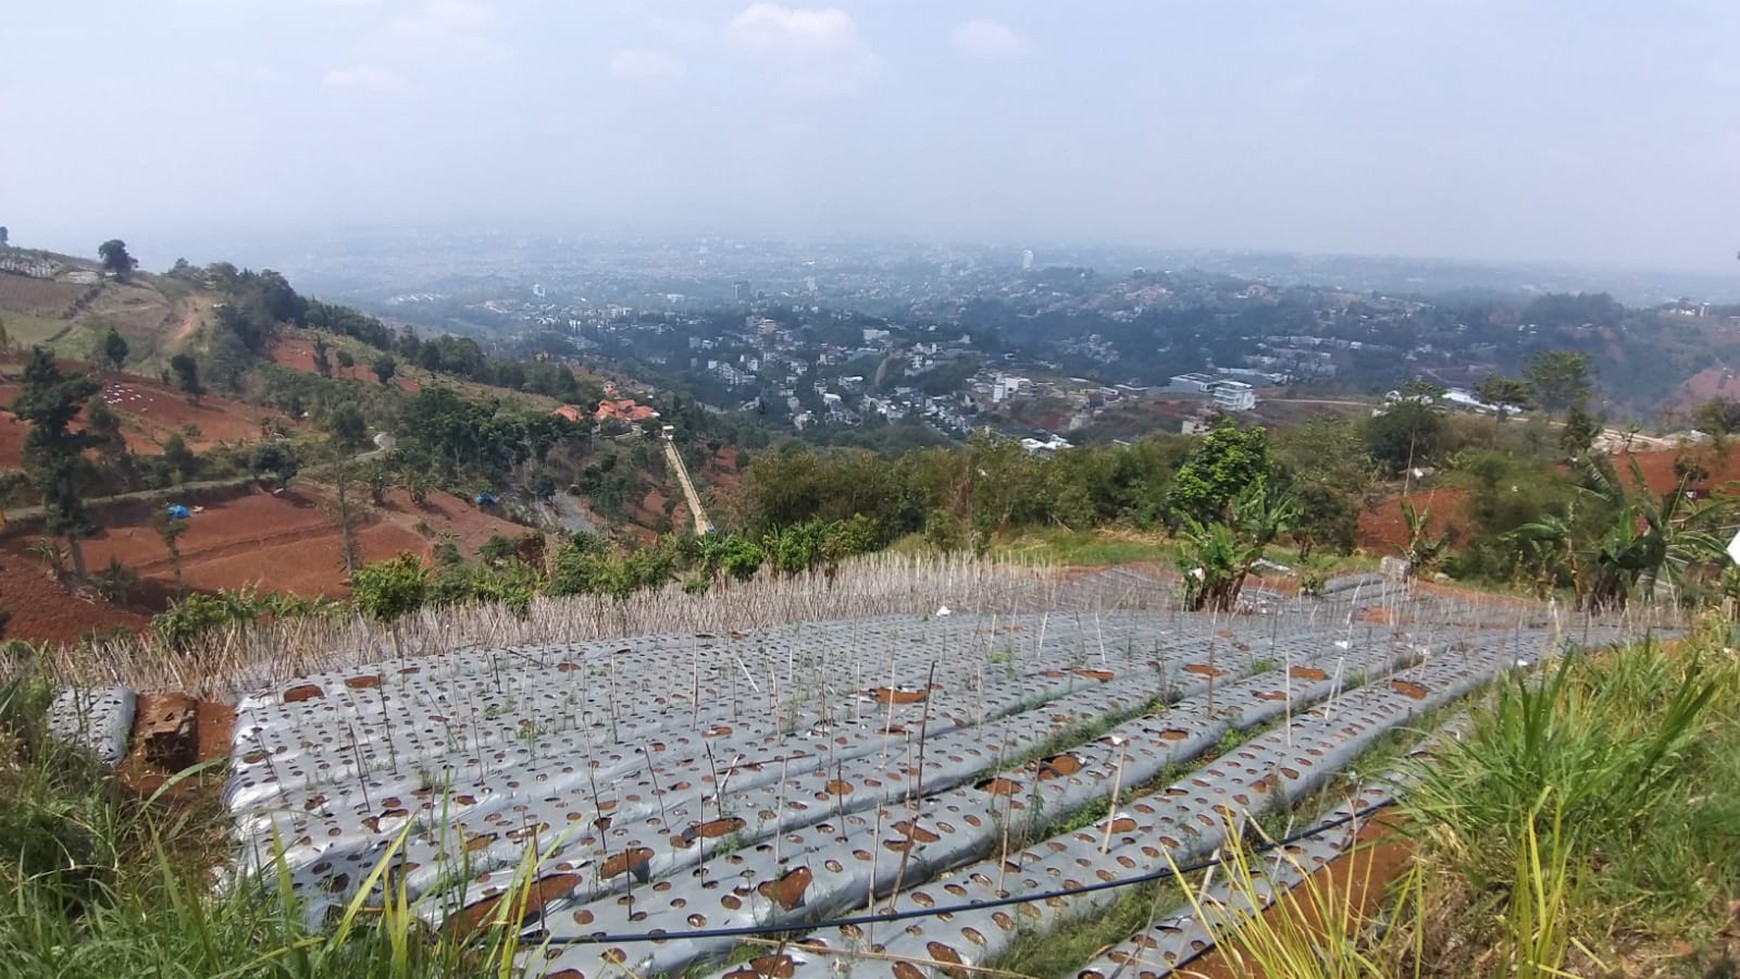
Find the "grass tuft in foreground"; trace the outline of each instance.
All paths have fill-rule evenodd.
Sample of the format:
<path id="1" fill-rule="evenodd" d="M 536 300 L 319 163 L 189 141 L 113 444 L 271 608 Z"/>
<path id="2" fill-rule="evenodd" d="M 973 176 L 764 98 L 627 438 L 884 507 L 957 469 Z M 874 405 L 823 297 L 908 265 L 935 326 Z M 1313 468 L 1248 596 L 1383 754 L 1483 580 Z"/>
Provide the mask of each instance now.
<path id="1" fill-rule="evenodd" d="M 1403 804 L 1401 818 L 1413 845 L 1412 867 L 1388 884 L 1387 902 L 1375 913 L 1356 907 L 1350 895 L 1387 882 L 1335 885 L 1319 874 L 1278 898 L 1279 913 L 1260 913 L 1269 904 L 1262 862 L 1242 840 L 1224 851 L 1225 901 L 1185 886 L 1194 912 L 1216 932 L 1223 961 L 1237 974 L 1300 977 L 1464 977 L 1666 976 L 1709 979 L 1740 974 L 1740 760 L 1740 661 L 1726 623 L 1704 625 L 1692 639 L 1669 646 L 1648 642 L 1561 660 L 1542 675 L 1518 674 L 1475 707 L 1468 737 L 1417 763 L 1418 788 Z"/>
<path id="2" fill-rule="evenodd" d="M 167 785 L 152 798 L 140 799 L 124 789 L 105 765 L 45 735 L 46 691 L 18 684 L 0 690 L 0 974 L 27 979 L 54 977 L 157 976 L 208 979 L 430 979 L 517 975 L 518 925 L 536 899 L 530 862 L 521 881 L 470 933 L 432 930 L 414 913 L 389 849 L 345 909 L 319 931 L 308 927 L 283 871 L 218 887 L 213 864 L 228 852 L 214 774 L 202 785 Z"/>

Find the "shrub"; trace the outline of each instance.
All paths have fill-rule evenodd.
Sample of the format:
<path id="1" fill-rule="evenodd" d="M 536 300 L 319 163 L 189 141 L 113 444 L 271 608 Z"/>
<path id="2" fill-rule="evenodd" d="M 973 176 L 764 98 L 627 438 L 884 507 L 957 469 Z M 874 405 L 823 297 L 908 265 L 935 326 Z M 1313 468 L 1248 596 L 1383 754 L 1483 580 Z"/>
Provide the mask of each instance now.
<path id="1" fill-rule="evenodd" d="M 194 593 L 173 604 L 165 611 L 152 618 L 152 629 L 171 649 L 186 650 L 194 640 L 208 631 L 231 622 L 232 606 L 221 598 L 201 593 Z"/>
<path id="2" fill-rule="evenodd" d="M 126 566 L 116 557 L 111 557 L 107 567 L 91 575 L 92 583 L 99 595 L 112 604 L 120 605 L 125 604 L 139 580 L 138 574 Z"/>
<path id="3" fill-rule="evenodd" d="M 386 562 L 365 565 L 357 569 L 352 576 L 351 584 L 358 609 L 380 622 L 392 623 L 421 607 L 425 602 L 428 586 L 428 576 L 419 556 L 406 552 Z"/>

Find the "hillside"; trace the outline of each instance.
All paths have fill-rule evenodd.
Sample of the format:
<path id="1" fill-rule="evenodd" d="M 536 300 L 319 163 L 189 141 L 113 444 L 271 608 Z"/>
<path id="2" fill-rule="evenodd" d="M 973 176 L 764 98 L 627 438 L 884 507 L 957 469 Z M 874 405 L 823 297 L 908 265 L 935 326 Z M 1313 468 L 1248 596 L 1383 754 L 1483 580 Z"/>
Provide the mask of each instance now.
<path id="1" fill-rule="evenodd" d="M 0 251 L 0 315 L 11 343 L 22 349 L 44 344 L 65 358 L 90 359 L 100 338 L 112 327 L 126 339 L 132 349 L 127 362 L 154 372 L 169 355 L 185 347 L 217 301 L 211 291 L 194 280 L 136 272 L 124 282 L 103 276 L 96 262 L 59 254 L 4 249 Z"/>
<path id="2" fill-rule="evenodd" d="M 277 495 L 244 486 L 209 497 L 189 498 L 197 507 L 178 543 L 182 575 L 188 589 L 206 592 L 247 589 L 286 592 L 307 598 L 348 595 L 341 533 L 331 486 L 308 482 Z M 56 580 L 32 546 L 40 538 L 28 533 L 0 534 L 0 604 L 13 612 L 6 634 L 35 641 L 69 642 L 92 630 L 142 627 L 151 614 L 164 610 L 176 593 L 175 569 L 156 526 L 160 506 L 141 502 L 104 513 L 101 530 L 83 544 L 92 569 L 117 561 L 139 575 L 139 583 L 125 604 L 105 602 L 87 589 L 71 589 Z M 473 555 L 493 535 L 515 540 L 531 531 L 437 490 L 420 506 L 403 491 L 392 491 L 381 506 L 364 505 L 355 521 L 355 546 L 358 562 L 383 561 L 405 551 L 430 559 L 438 542 L 450 539 L 465 555 Z"/>
<path id="3" fill-rule="evenodd" d="M 122 430 L 129 452 L 148 455 L 161 453 L 164 440 L 178 433 L 194 451 L 204 451 L 222 444 L 236 445 L 260 441 L 264 425 L 295 433 L 307 426 L 274 408 L 206 394 L 195 404 L 173 386 L 136 374 L 97 370 L 94 374 L 104 384 L 99 398 L 122 419 Z M 21 468 L 23 437 L 27 427 L 0 406 L 0 470 Z M 23 359 L 16 354 L 0 355 L 0 405 L 10 404 L 20 391 L 16 376 Z M 70 360 L 63 362 L 65 369 L 87 370 L 86 365 Z"/>
<path id="4" fill-rule="evenodd" d="M 687 518 L 686 507 L 665 505 L 670 492 L 661 454 L 620 424 L 594 439 L 591 407 L 602 392 L 598 380 L 554 360 L 497 358 L 467 339 L 419 337 L 348 310 L 298 296 L 280 276 L 220 265 L 116 282 L 77 258 L 31 254 L 32 260 L 0 274 L 0 316 L 9 326 L 11 346 L 0 352 L 0 406 L 19 398 L 28 349 L 45 346 L 62 375 L 91 377 L 100 387 L 68 429 L 94 431 L 103 443 L 85 454 L 80 490 L 98 529 L 81 544 L 90 571 L 116 569 L 132 582 L 123 598 L 98 599 L 95 581 L 79 583 L 55 570 L 65 543 L 41 537 L 42 495 L 22 473 L 28 425 L 0 407 L 0 572 L 0 608 L 9 611 L 7 638 L 66 643 L 94 630 L 141 628 L 180 593 L 250 589 L 312 597 L 348 591 L 335 479 L 347 480 L 356 560 L 367 564 L 409 552 L 430 561 L 447 542 L 468 560 L 491 538 L 518 539 L 548 529 L 606 531 L 630 547 L 647 544 Z M 736 479 L 735 450 L 714 442 L 690 448 L 698 480 L 724 487 Z M 194 508 L 178 543 L 180 572 L 158 529 L 164 508 L 173 502 Z M 126 340 L 128 352 L 121 370 L 92 365 L 111 328 Z M 268 459 L 288 459 L 288 491 L 267 492 L 284 481 Z M 502 502 L 485 510 L 470 501 L 486 492 Z M 566 403 L 581 406 L 564 419 L 555 410 Z M 182 374 L 191 362 L 199 380 Z"/>

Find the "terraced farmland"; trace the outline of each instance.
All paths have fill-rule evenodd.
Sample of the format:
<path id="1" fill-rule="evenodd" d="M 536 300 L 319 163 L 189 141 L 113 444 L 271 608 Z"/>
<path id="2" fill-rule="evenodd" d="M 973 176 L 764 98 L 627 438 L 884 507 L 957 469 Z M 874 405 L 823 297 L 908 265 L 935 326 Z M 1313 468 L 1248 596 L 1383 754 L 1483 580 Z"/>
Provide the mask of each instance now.
<path id="1" fill-rule="evenodd" d="M 235 813 L 244 866 L 283 861 L 315 918 L 384 878 L 404 885 L 431 924 L 465 928 L 512 913 L 526 931 L 530 973 L 591 979 L 685 973 L 743 979 L 829 975 L 960 976 L 1010 953 L 1017 936 L 1049 933 L 1117 901 L 1122 883 L 1208 858 L 1231 820 L 1280 819 L 1398 729 L 1441 710 L 1495 676 L 1569 642 L 1604 643 L 1637 626 L 1580 621 L 1572 628 L 1547 611 L 1482 607 L 1425 595 L 1405 599 L 1377 580 L 1346 581 L 1323 600 L 1267 599 L 1264 612 L 1219 618 L 1164 611 L 1099 609 L 1016 615 L 891 616 L 775 627 L 748 634 L 684 634 L 479 651 L 303 677 L 242 701 L 226 802 Z M 1112 954 L 1154 976 L 1195 950 L 1148 934 Z M 805 935 L 742 964 L 746 936 Z M 1351 785 L 1355 798 L 1383 798 L 1385 781 Z M 1118 968 L 1082 961 L 1085 976 Z"/>

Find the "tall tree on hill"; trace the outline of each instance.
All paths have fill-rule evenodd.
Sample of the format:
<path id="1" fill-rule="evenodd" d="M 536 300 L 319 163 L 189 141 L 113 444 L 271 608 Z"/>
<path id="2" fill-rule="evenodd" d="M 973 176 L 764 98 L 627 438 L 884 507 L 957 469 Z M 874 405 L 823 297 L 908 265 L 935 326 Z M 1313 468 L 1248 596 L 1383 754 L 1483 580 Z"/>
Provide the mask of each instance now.
<path id="1" fill-rule="evenodd" d="M 316 336 L 312 348 L 312 363 L 317 373 L 323 377 L 330 377 L 332 370 L 331 362 L 328 356 L 328 345 L 323 337 Z"/>
<path id="2" fill-rule="evenodd" d="M 24 454 L 32 481 L 42 493 L 48 534 L 66 538 L 76 575 L 82 578 L 87 573 L 79 540 L 96 530 L 79 492 L 78 485 L 80 474 L 88 465 L 82 453 L 97 442 L 97 436 L 85 431 L 73 432 L 68 428 L 102 386 L 86 375 L 63 372 L 45 347 L 34 347 L 22 374 L 23 390 L 10 406 L 12 413 L 32 425 L 25 439 Z"/>
<path id="3" fill-rule="evenodd" d="M 111 327 L 104 336 L 101 342 L 100 353 L 102 361 L 116 371 L 121 370 L 130 352 L 130 346 L 122 335 L 118 331 Z"/>
<path id="4" fill-rule="evenodd" d="M 1545 350 L 1532 355 L 1525 366 L 1524 374 L 1539 404 L 1550 415 L 1576 407 L 1583 407 L 1591 394 L 1592 361 L 1587 353 L 1573 350 Z"/>
<path id="5" fill-rule="evenodd" d="M 1496 406 L 1498 423 L 1504 422 L 1507 416 L 1507 409 L 1526 409 L 1532 402 L 1529 386 L 1521 380 L 1501 374 L 1492 374 L 1482 380 L 1475 390 L 1476 395 L 1484 402 Z"/>
<path id="6" fill-rule="evenodd" d="M 5 226 L 0 226 L 0 247 L 8 247 L 9 243 L 9 229 Z"/>
<path id="7" fill-rule="evenodd" d="M 393 358 L 384 356 L 374 361 L 372 369 L 382 385 L 389 385 L 396 373 L 397 363 Z"/>
<path id="8" fill-rule="evenodd" d="M 186 353 L 179 353 L 170 358 L 170 366 L 177 378 L 179 388 L 187 396 L 189 403 L 197 405 L 205 390 L 201 383 L 197 363 L 191 355 Z"/>
<path id="9" fill-rule="evenodd" d="M 104 270 L 114 275 L 116 279 L 125 281 L 138 264 L 128 251 L 123 240 L 111 239 L 99 245 L 98 251 Z"/>
<path id="10" fill-rule="evenodd" d="M 254 450 L 250 460 L 250 467 L 257 478 L 263 478 L 269 474 L 279 490 L 286 489 L 291 481 L 299 472 L 299 461 L 295 453 L 287 444 L 278 442 L 268 442 L 260 445 Z"/>

